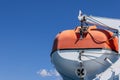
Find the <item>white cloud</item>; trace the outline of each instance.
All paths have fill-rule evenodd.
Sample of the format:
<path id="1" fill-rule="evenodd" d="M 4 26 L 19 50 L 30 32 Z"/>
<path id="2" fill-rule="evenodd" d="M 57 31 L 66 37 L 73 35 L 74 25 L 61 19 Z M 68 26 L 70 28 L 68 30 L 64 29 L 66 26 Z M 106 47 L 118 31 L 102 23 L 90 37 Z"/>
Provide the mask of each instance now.
<path id="1" fill-rule="evenodd" d="M 60 76 L 58 72 L 56 70 L 52 70 L 42 69 L 36 73 L 43 77 L 47 77 L 52 76 L 59 77 Z"/>
<path id="2" fill-rule="evenodd" d="M 51 76 L 49 72 L 45 69 L 43 69 L 39 71 L 36 73 L 43 77 L 50 76 Z"/>

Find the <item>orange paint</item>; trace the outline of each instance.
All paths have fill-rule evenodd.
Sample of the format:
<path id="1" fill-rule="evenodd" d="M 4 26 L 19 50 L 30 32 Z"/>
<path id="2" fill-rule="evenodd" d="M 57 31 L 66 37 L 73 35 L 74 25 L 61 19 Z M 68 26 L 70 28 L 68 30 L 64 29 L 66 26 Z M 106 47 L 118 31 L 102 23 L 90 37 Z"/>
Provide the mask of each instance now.
<path id="1" fill-rule="evenodd" d="M 58 50 L 61 49 L 78 49 L 83 48 L 81 49 L 86 48 L 103 48 L 113 50 L 118 52 L 118 39 L 117 37 L 111 38 L 113 35 L 113 33 L 109 31 L 100 29 L 97 29 L 96 26 L 90 26 L 90 29 L 89 27 L 88 32 L 84 33 L 84 37 L 81 41 L 80 36 L 79 30 L 82 28 L 78 27 L 74 30 L 66 30 L 58 34 L 55 39 L 54 42 L 52 51 Z"/>

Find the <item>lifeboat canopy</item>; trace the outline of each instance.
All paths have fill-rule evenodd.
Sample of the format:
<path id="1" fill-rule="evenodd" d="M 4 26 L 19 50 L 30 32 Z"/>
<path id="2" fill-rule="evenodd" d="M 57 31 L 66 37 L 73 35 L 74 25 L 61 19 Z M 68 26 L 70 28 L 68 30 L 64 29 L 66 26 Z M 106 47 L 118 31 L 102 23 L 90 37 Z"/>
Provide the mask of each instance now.
<path id="1" fill-rule="evenodd" d="M 52 47 L 52 52 L 56 51 L 57 50 L 67 50 L 82 49 L 94 49 L 101 48 L 108 49 L 118 52 L 118 39 L 115 35 L 114 37 L 114 33 L 110 31 L 101 29 L 97 29 L 97 27 L 96 26 L 92 26 L 85 28 L 82 29 L 80 26 L 76 27 L 75 29 L 71 30 L 66 30 L 59 33 L 56 37 L 54 41 L 53 48 Z"/>

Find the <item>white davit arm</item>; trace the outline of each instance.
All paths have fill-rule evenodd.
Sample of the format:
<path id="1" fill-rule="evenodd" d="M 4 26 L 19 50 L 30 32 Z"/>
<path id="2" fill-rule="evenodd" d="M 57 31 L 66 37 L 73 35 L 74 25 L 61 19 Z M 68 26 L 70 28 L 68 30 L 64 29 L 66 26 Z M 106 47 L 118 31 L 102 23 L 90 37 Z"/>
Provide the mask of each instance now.
<path id="1" fill-rule="evenodd" d="M 120 19 L 114 19 L 110 18 L 98 17 L 92 16 L 82 15 L 81 10 L 78 17 L 78 18 L 81 22 L 82 21 L 84 17 L 86 21 L 84 22 L 96 25 L 100 25 L 101 26 L 110 28 L 118 30 L 120 29 L 119 26 L 120 28 Z"/>
<path id="2" fill-rule="evenodd" d="M 98 17 L 92 16 L 82 15 L 82 13 L 80 10 L 79 14 L 78 19 L 82 22 L 86 21 L 84 22 L 92 24 L 99 26 L 101 26 L 115 30 L 119 31 L 118 32 L 118 38 L 119 38 L 118 42 L 119 50 L 119 55 L 120 53 L 120 19 L 106 18 L 102 17 Z"/>

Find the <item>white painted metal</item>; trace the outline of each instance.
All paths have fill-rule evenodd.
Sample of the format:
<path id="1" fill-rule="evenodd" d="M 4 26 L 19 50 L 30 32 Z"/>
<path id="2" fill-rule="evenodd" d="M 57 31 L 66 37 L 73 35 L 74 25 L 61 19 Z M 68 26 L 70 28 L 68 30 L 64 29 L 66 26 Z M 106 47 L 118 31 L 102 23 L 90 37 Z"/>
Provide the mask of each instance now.
<path id="1" fill-rule="evenodd" d="M 100 74 L 98 75 L 97 76 L 95 79 L 92 80 L 120 80 L 120 76 L 119 78 L 120 74 L 120 58 L 106 70 Z"/>
<path id="2" fill-rule="evenodd" d="M 82 53 L 81 60 L 81 61 L 79 59 L 79 53 L 83 50 L 61 50 L 55 51 L 52 55 L 52 62 L 55 66 L 58 71 L 62 76 L 62 77 L 66 79 L 63 80 L 80 80 L 80 77 L 76 75 L 76 69 L 79 68 L 80 68 L 80 62 L 81 62 L 83 62 L 83 66 L 86 71 L 85 80 L 93 80 L 96 76 L 96 74 L 101 74 L 106 70 L 109 68 L 112 69 L 110 68 L 111 64 L 106 61 L 103 60 L 107 57 L 111 60 L 112 64 L 113 63 L 117 61 L 118 57 L 117 53 L 113 51 L 109 50 L 99 49 L 84 49 L 84 53 Z M 101 79 L 104 80 L 106 79 Z M 120 64 L 119 65 L 120 67 Z M 109 76 L 108 77 L 109 79 Z"/>
<path id="3" fill-rule="evenodd" d="M 78 18 L 80 21 L 83 20 L 84 16 L 86 20 L 86 22 L 97 25 L 100 25 L 104 27 L 108 27 L 114 29 L 119 30 L 120 24 L 120 19 L 107 18 L 103 17 L 98 17 L 92 16 L 82 15 L 80 11 Z"/>

